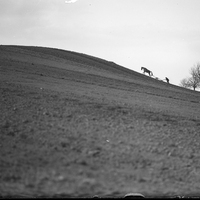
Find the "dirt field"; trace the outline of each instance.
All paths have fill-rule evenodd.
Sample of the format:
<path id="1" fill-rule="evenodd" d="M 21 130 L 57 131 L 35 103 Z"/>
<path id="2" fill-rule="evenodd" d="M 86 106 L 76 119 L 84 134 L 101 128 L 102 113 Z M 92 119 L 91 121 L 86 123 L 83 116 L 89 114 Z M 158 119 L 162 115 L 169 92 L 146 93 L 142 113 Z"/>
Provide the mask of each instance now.
<path id="1" fill-rule="evenodd" d="M 200 196 L 200 155 L 199 151 L 200 143 L 200 92 L 196 92 L 168 84 L 124 68 L 113 63 L 89 56 L 61 50 L 36 47 L 0 46 L 0 193 L 0 197 L 86 197 L 97 195 L 101 197 L 123 197 L 128 193 L 140 193 L 147 197 L 158 196 Z"/>

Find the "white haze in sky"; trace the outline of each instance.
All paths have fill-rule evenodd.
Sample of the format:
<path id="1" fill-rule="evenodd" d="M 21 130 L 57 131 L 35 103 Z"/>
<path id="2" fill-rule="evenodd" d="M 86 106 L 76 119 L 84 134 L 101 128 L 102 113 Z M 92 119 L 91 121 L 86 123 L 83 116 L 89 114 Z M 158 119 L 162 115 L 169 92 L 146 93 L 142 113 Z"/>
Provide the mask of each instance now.
<path id="1" fill-rule="evenodd" d="M 63 49 L 87 54 L 109 60 L 128 68 L 141 73 L 141 66 L 148 68 L 152 71 L 155 76 L 161 79 L 168 77 L 171 83 L 178 85 L 181 79 L 189 76 L 189 69 L 195 64 L 200 61 L 200 0 L 77 0 L 0 0 L 0 44 L 43 46 Z"/>
<path id="2" fill-rule="evenodd" d="M 65 3 L 73 3 L 77 2 L 77 0 L 66 0 Z"/>

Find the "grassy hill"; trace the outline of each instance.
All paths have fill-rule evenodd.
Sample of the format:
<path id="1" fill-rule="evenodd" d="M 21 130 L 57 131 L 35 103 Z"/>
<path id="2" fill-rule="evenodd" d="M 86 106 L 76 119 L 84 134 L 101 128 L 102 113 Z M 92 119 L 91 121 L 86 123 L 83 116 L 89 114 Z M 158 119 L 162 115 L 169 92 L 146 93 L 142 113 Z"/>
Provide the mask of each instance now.
<path id="1" fill-rule="evenodd" d="M 133 192 L 141 193 L 147 196 L 193 195 L 199 193 L 199 177 L 198 167 L 200 163 L 198 150 L 200 138 L 200 93 L 163 82 L 128 69 L 113 62 L 80 53 L 50 48 L 26 46 L 16 46 L 0 45 L 0 52 L 0 134 L 0 195 L 4 196 L 11 195 L 28 196 L 26 197 L 41 196 L 90 197 L 94 195 L 121 197 L 128 193 Z"/>

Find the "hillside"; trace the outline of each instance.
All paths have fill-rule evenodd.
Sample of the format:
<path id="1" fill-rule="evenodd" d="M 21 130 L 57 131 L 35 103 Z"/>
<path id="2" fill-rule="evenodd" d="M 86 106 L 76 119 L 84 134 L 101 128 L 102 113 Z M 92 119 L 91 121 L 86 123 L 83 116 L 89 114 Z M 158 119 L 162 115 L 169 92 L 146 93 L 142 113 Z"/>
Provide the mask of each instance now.
<path id="1" fill-rule="evenodd" d="M 31 197 L 36 196 L 45 196 L 86 197 L 95 195 L 121 197 L 128 193 L 133 192 L 141 193 L 147 196 L 193 195 L 199 193 L 198 167 L 200 163 L 198 150 L 200 138 L 200 93 L 163 82 L 128 69 L 113 62 L 80 53 L 50 48 L 26 46 L 16 46 L 0 45 L 0 114 L 0 196 L 15 195 Z"/>

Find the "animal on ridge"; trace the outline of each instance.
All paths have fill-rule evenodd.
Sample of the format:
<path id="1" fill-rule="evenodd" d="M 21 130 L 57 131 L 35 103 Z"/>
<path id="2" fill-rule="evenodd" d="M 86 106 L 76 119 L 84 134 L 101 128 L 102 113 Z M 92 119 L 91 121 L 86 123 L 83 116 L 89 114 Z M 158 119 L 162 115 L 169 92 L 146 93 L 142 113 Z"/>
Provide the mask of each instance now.
<path id="1" fill-rule="evenodd" d="M 147 73 L 150 75 L 148 76 L 153 76 L 152 70 L 151 72 L 149 69 L 148 69 L 144 67 L 141 67 L 141 71 L 142 69 L 144 74 Z"/>

